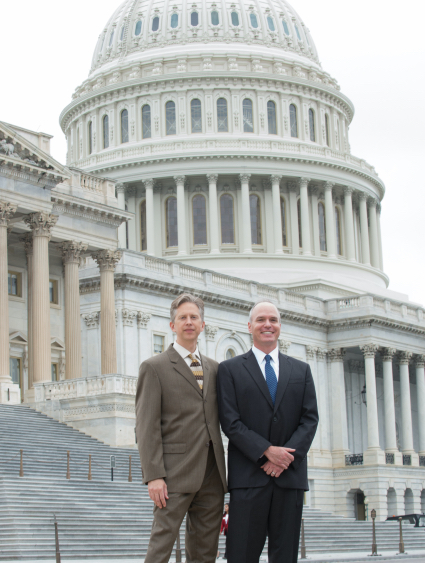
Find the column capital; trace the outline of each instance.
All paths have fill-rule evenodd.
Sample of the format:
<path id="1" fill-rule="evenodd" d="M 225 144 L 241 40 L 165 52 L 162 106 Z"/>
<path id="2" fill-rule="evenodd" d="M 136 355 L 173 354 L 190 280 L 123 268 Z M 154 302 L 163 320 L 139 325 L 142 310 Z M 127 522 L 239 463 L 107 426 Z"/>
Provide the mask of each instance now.
<path id="1" fill-rule="evenodd" d="M 126 189 L 126 187 L 124 183 L 118 183 L 117 185 L 116 183 L 116 188 L 117 194 L 120 193 L 125 193 Z"/>
<path id="2" fill-rule="evenodd" d="M 216 335 L 218 331 L 218 327 L 217 326 L 207 325 L 205 327 L 206 339 L 213 342 L 215 341 Z"/>
<path id="3" fill-rule="evenodd" d="M 212 173 L 213 174 L 208 174 L 206 175 L 207 179 L 210 184 L 213 183 L 217 183 L 218 178 L 218 174 Z"/>
<path id="4" fill-rule="evenodd" d="M 13 204 L 2 202 L 0 202 L 0 226 L 4 227 L 8 227 L 8 222 L 11 216 L 14 215 L 17 209 L 17 206 Z"/>
<path id="5" fill-rule="evenodd" d="M 288 191 L 292 192 L 296 192 L 298 187 L 297 183 L 295 182 L 288 182 L 287 187 L 288 187 Z"/>
<path id="6" fill-rule="evenodd" d="M 270 181 L 271 179 L 272 184 L 278 183 L 280 186 L 280 182 L 283 176 L 281 175 L 274 174 L 270 176 Z"/>
<path id="7" fill-rule="evenodd" d="M 306 346 L 306 356 L 307 360 L 314 360 L 315 356 L 319 349 L 317 347 L 311 346 Z"/>
<path id="8" fill-rule="evenodd" d="M 99 250 L 92 253 L 92 257 L 97 263 L 101 272 L 104 271 L 114 271 L 117 264 L 121 258 L 122 254 L 120 251 L 110 250 Z"/>
<path id="9" fill-rule="evenodd" d="M 266 178 L 262 180 L 262 186 L 264 190 L 271 189 L 272 189 L 272 183 L 270 179 L 271 178 Z"/>
<path id="10" fill-rule="evenodd" d="M 318 195 L 319 191 L 319 186 L 317 184 L 313 184 L 309 186 L 309 191 L 311 195 Z"/>
<path id="11" fill-rule="evenodd" d="M 83 243 L 71 240 L 72 241 L 64 241 L 60 246 L 62 253 L 63 264 L 71 263 L 75 263 L 79 264 L 80 262 L 81 254 L 87 250 L 88 245 Z"/>
<path id="12" fill-rule="evenodd" d="M 184 185 L 186 178 L 186 176 L 182 175 L 178 176 L 174 176 L 173 178 L 176 183 L 176 185 L 182 184 Z"/>
<path id="13" fill-rule="evenodd" d="M 409 365 L 411 359 L 414 353 L 406 351 L 400 351 L 398 355 L 398 361 L 399 365 Z"/>
<path id="14" fill-rule="evenodd" d="M 33 236 L 46 237 L 50 238 L 51 234 L 51 230 L 57 222 L 59 217 L 55 215 L 50 214 L 43 212 L 39 212 L 35 213 L 32 213 L 24 218 L 24 222 L 29 226 L 33 233 Z"/>
<path id="15" fill-rule="evenodd" d="M 147 328 L 147 326 L 151 318 L 151 314 L 142 311 L 138 311 L 137 314 L 137 324 L 138 328 Z"/>
<path id="16" fill-rule="evenodd" d="M 241 183 L 248 183 L 250 178 L 251 178 L 251 174 L 247 173 L 240 173 L 239 176 Z"/>
<path id="17" fill-rule="evenodd" d="M 305 187 L 307 188 L 309 183 L 312 180 L 309 178 L 302 177 L 298 179 L 298 184 L 300 188 Z"/>
<path id="18" fill-rule="evenodd" d="M 343 189 L 344 193 L 344 195 L 352 195 L 354 191 L 354 188 L 347 186 L 346 185 Z"/>
<path id="19" fill-rule="evenodd" d="M 415 356 L 415 366 L 418 368 L 424 368 L 425 366 L 425 354 L 419 354 Z"/>
<path id="20" fill-rule="evenodd" d="M 332 362 L 343 362 L 344 358 L 346 352 L 344 348 L 333 348 L 329 350 L 328 349 L 329 360 Z"/>
<path id="21" fill-rule="evenodd" d="M 325 181 L 324 187 L 325 191 L 332 191 L 333 188 L 335 184 L 332 182 L 328 182 L 330 181 L 326 182 Z"/>
<path id="22" fill-rule="evenodd" d="M 151 178 L 143 180 L 143 182 L 145 189 L 153 189 L 155 184 L 155 179 Z"/>
<path id="23" fill-rule="evenodd" d="M 286 355 L 290 346 L 291 346 L 291 342 L 290 341 L 286 341 L 282 338 L 279 338 L 278 340 L 278 344 L 280 352 Z"/>
<path id="24" fill-rule="evenodd" d="M 360 349 L 363 353 L 365 358 L 374 358 L 379 347 L 377 344 L 371 343 L 360 346 Z"/>
<path id="25" fill-rule="evenodd" d="M 317 348 L 316 355 L 317 353 L 317 359 L 322 361 L 326 360 L 326 356 L 328 352 L 327 349 L 321 348 Z"/>
<path id="26" fill-rule="evenodd" d="M 32 233 L 28 233 L 24 235 L 19 239 L 19 240 L 24 243 L 24 247 L 26 255 L 33 255 L 33 238 Z"/>
<path id="27" fill-rule="evenodd" d="M 381 354 L 382 361 L 392 361 L 393 357 L 396 353 L 397 352 L 396 348 L 382 348 L 380 352 Z"/>
<path id="28" fill-rule="evenodd" d="M 369 208 L 370 207 L 376 207 L 378 203 L 378 202 L 375 197 L 374 199 L 372 196 L 372 198 L 368 198 L 367 203 Z"/>
<path id="29" fill-rule="evenodd" d="M 368 197 L 368 195 L 364 192 L 360 191 L 362 192 L 359 192 L 358 196 L 360 201 L 367 201 Z"/>
<path id="30" fill-rule="evenodd" d="M 382 207 L 380 202 L 378 202 L 376 208 L 378 214 L 381 214 L 381 211 Z"/>

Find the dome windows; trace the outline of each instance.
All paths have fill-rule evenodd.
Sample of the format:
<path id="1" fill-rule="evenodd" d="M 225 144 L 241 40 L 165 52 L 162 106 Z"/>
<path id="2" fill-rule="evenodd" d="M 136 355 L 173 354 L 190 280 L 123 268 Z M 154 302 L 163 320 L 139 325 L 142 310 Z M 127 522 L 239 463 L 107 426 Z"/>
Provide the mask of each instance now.
<path id="1" fill-rule="evenodd" d="M 287 228 L 286 223 L 287 225 L 286 216 L 286 202 L 285 198 L 281 197 L 281 214 L 282 234 L 282 244 L 285 248 L 287 245 Z"/>
<path id="2" fill-rule="evenodd" d="M 103 128 L 103 148 L 105 149 L 109 147 L 109 118 L 106 114 L 103 118 L 103 124 L 102 122 Z"/>
<path id="3" fill-rule="evenodd" d="M 297 138 L 298 136 L 297 114 L 297 109 L 295 105 L 291 104 L 289 110 L 290 108 L 290 127 L 291 137 Z"/>
<path id="4" fill-rule="evenodd" d="M 211 13 L 211 23 L 214 27 L 215 26 L 219 25 L 219 15 L 217 11 L 215 10 L 214 9 Z"/>
<path id="5" fill-rule="evenodd" d="M 93 125 L 91 120 L 88 125 L 88 154 L 92 154 L 93 150 Z"/>
<path id="6" fill-rule="evenodd" d="M 152 21 L 152 31 L 154 32 L 158 31 L 159 27 L 159 16 L 155 16 Z"/>
<path id="7" fill-rule="evenodd" d="M 206 198 L 202 195 L 198 194 L 193 197 L 192 201 L 193 223 L 194 245 L 207 245 L 207 231 L 206 208 Z"/>
<path id="8" fill-rule="evenodd" d="M 150 105 L 146 104 L 142 107 L 142 137 L 143 139 L 147 138 L 151 138 L 151 110 Z"/>
<path id="9" fill-rule="evenodd" d="M 220 198 L 220 208 L 221 230 L 221 240 L 222 244 L 235 244 L 234 221 L 234 202 L 233 197 L 229 194 L 223 194 Z"/>
<path id="10" fill-rule="evenodd" d="M 275 26 L 273 18 L 270 16 L 267 17 L 267 22 L 269 30 L 273 32 L 275 31 Z"/>
<path id="11" fill-rule="evenodd" d="M 125 27 L 123 24 L 121 27 L 119 40 L 122 41 L 124 36 Z"/>
<path id="12" fill-rule="evenodd" d="M 258 22 L 256 14 L 252 13 L 250 13 L 250 18 L 251 26 L 255 29 L 259 28 L 258 27 Z"/>
<path id="13" fill-rule="evenodd" d="M 253 131 L 253 107 L 252 100 L 248 99 L 244 99 L 243 102 L 243 128 L 244 132 L 247 132 L 252 133 Z"/>
<path id="14" fill-rule="evenodd" d="M 114 34 L 114 30 L 113 30 L 110 35 L 109 42 L 109 47 L 111 47 L 113 42 Z"/>
<path id="15" fill-rule="evenodd" d="M 191 101 L 191 127 L 192 133 L 202 133 L 202 123 L 201 102 L 198 98 Z"/>
<path id="16" fill-rule="evenodd" d="M 301 41 L 302 41 L 302 39 L 298 28 L 296 24 L 294 25 L 298 40 Z"/>
<path id="17" fill-rule="evenodd" d="M 199 16 L 198 12 L 195 11 L 191 13 L 191 26 L 194 27 L 198 26 L 199 24 Z"/>
<path id="18" fill-rule="evenodd" d="M 262 245 L 261 220 L 261 209 L 260 198 L 254 194 L 250 194 L 250 207 L 251 229 L 251 241 L 253 245 Z"/>
<path id="19" fill-rule="evenodd" d="M 217 101 L 217 118 L 218 132 L 228 132 L 228 121 L 227 100 L 224 98 L 219 98 Z"/>
<path id="20" fill-rule="evenodd" d="M 288 36 L 290 35 L 289 28 L 287 22 L 284 20 L 282 20 L 282 23 L 285 34 Z"/>
<path id="21" fill-rule="evenodd" d="M 124 143 L 128 143 L 129 141 L 128 117 L 128 111 L 129 110 L 125 109 L 121 112 L 121 142 Z"/>
<path id="22" fill-rule="evenodd" d="M 268 101 L 267 104 L 268 126 L 268 133 L 271 134 L 277 134 L 276 110 L 276 104 L 272 101 Z"/>
<path id="23" fill-rule="evenodd" d="M 166 135 L 172 135 L 176 134 L 176 113 L 175 102 L 169 100 L 166 104 Z"/>
<path id="24" fill-rule="evenodd" d="M 232 13 L 231 11 L 231 22 L 233 26 L 239 26 L 239 16 L 237 12 L 233 11 Z"/>
<path id="25" fill-rule="evenodd" d="M 174 29 L 178 27 L 178 14 L 176 13 L 174 13 L 171 15 L 170 26 L 173 30 Z"/>
<path id="26" fill-rule="evenodd" d="M 135 33 L 134 31 L 135 36 L 139 36 L 141 34 L 142 26 L 142 22 L 143 21 L 139 20 L 136 22 L 135 29 Z"/>
<path id="27" fill-rule="evenodd" d="M 166 204 L 166 219 L 167 233 L 166 231 L 167 248 L 174 247 L 178 247 L 178 230 L 177 203 L 177 198 L 173 196 L 167 199 Z"/>
<path id="28" fill-rule="evenodd" d="M 309 120 L 310 140 L 313 142 L 317 141 L 316 140 L 315 133 L 315 124 L 314 113 L 313 109 L 309 109 Z"/>
<path id="29" fill-rule="evenodd" d="M 319 229 L 320 251 L 326 252 L 327 250 L 326 237 L 326 229 L 325 210 L 324 206 L 322 202 L 319 202 L 318 206 L 319 228 Z"/>

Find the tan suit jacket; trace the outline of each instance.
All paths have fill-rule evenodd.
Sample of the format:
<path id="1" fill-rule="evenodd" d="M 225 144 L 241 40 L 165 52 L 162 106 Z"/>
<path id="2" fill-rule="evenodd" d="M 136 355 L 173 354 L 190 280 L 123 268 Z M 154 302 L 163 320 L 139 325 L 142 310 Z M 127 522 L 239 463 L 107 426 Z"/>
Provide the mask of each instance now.
<path id="1" fill-rule="evenodd" d="M 164 478 L 169 492 L 190 493 L 198 491 L 204 479 L 210 439 L 213 445 L 216 460 L 225 493 L 227 491 L 224 452 L 219 426 L 216 384 L 218 365 L 216 361 L 201 355 L 204 378 L 204 387 L 202 392 L 191 370 L 171 344 L 166 351 L 143 362 L 140 367 L 136 395 L 136 433 L 144 483 L 160 478 Z"/>

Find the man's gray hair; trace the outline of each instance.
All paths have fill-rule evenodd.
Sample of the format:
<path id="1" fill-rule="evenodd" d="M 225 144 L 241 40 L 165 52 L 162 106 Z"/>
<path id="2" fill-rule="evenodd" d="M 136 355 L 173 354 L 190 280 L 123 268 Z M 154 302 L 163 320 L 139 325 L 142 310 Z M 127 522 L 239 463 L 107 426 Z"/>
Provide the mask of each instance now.
<path id="1" fill-rule="evenodd" d="M 201 298 L 195 296 L 189 293 L 183 293 L 174 300 L 171 305 L 170 312 L 170 320 L 174 323 L 177 311 L 180 305 L 187 303 L 193 303 L 197 305 L 199 310 L 202 321 L 204 321 L 204 303 Z"/>
<path id="2" fill-rule="evenodd" d="M 265 303 L 269 303 L 273 305 L 276 309 L 278 316 L 280 322 L 280 313 L 277 307 L 276 303 L 268 299 L 261 299 L 254 303 L 253 307 L 250 310 L 249 315 L 249 319 L 248 319 L 251 324 L 252 320 L 252 313 L 255 307 L 260 304 Z"/>

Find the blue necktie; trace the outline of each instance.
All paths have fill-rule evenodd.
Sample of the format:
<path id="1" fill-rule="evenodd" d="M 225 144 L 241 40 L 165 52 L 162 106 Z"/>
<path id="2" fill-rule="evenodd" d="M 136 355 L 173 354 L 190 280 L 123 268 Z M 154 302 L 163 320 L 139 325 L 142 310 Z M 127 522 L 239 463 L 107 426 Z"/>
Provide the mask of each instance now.
<path id="1" fill-rule="evenodd" d="M 278 382 L 275 371 L 274 370 L 270 363 L 271 357 L 270 355 L 266 355 L 265 358 L 266 362 L 265 369 L 266 380 L 272 400 L 274 406 L 275 402 Z"/>

